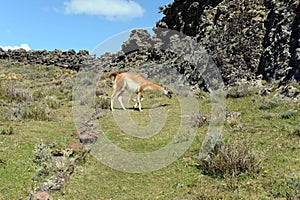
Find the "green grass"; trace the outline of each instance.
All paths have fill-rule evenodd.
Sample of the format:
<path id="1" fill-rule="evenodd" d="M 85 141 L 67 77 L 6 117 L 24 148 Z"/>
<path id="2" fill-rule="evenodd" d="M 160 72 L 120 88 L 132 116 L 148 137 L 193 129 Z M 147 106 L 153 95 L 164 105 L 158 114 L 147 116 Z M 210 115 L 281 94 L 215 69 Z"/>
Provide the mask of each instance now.
<path id="1" fill-rule="evenodd" d="M 300 182 L 300 138 L 298 133 L 300 120 L 299 104 L 277 101 L 269 106 L 270 97 L 252 96 L 227 99 L 227 110 L 241 112 L 241 118 L 238 122 L 240 128 L 234 128 L 229 124 L 225 124 L 223 132 L 224 143 L 229 144 L 233 141 L 246 141 L 248 145 L 259 154 L 263 155 L 262 167 L 258 173 L 250 172 L 245 172 L 233 177 L 210 177 L 199 164 L 197 157 L 204 137 L 209 125 L 199 127 L 196 137 L 189 149 L 177 160 L 170 165 L 157 171 L 135 174 L 117 171 L 108 167 L 100 162 L 89 153 L 84 161 L 77 164 L 68 181 L 66 187 L 59 191 L 49 191 L 55 199 L 75 200 L 80 199 L 274 199 L 299 198 Z M 72 116 L 72 83 L 74 75 L 72 71 L 42 66 L 27 66 L 0 61 L 0 113 L 0 129 L 3 133 L 11 130 L 11 134 L 0 134 L 0 199 L 26 199 L 35 187 L 39 186 L 43 180 L 33 180 L 37 173 L 34 161 L 34 150 L 37 145 L 43 142 L 48 141 L 56 143 L 56 148 L 63 148 L 78 140 L 70 134 L 76 130 Z M 136 152 L 150 152 L 162 147 L 172 140 L 178 128 L 181 119 L 179 113 L 180 108 L 176 97 L 170 100 L 155 93 L 147 93 L 143 102 L 144 112 L 139 112 L 130 108 L 129 112 L 134 122 L 141 126 L 146 126 L 150 121 L 148 108 L 155 109 L 151 105 L 163 105 L 167 113 L 166 122 L 161 132 L 148 139 L 143 139 L 130 136 L 120 129 L 116 123 L 111 112 L 107 110 L 106 114 L 98 120 L 105 135 L 117 145 L 129 151 Z M 33 105 L 47 106 L 49 118 L 44 118 L 37 114 L 33 118 L 21 113 Z M 210 99 L 199 99 L 199 109 L 202 114 L 210 114 Z M 104 88 L 109 95 L 112 91 L 110 87 Z M 18 113 L 14 112 L 7 114 L 12 109 Z"/>

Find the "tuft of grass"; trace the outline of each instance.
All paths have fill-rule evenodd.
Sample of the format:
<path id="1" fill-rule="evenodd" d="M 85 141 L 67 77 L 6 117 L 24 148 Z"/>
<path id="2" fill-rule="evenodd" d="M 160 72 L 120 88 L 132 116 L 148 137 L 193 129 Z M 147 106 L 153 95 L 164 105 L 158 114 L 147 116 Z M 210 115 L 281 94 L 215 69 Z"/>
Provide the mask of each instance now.
<path id="1" fill-rule="evenodd" d="M 61 101 L 54 96 L 46 96 L 44 100 L 44 104 L 48 106 L 48 107 L 52 109 L 56 109 L 60 108 L 61 104 L 62 104 Z"/>
<path id="2" fill-rule="evenodd" d="M 291 178 L 289 179 L 291 180 L 287 180 L 287 186 L 289 190 L 286 195 L 287 199 L 300 199 L 300 176 L 295 176 Z"/>
<path id="3" fill-rule="evenodd" d="M 28 102 L 32 101 L 32 96 L 27 90 L 23 89 L 15 88 L 13 84 L 11 85 L 0 85 L 1 86 L 0 89 L 1 96 L 7 101 L 10 102 L 18 102 L 16 103 L 24 102 Z"/>
<path id="4" fill-rule="evenodd" d="M 213 177 L 220 177 L 224 178 L 231 177 L 236 177 L 243 173 L 247 173 L 254 174 L 259 172 L 262 168 L 262 163 L 263 159 L 261 155 L 251 148 L 249 144 L 245 141 L 238 141 L 240 142 L 235 142 L 224 144 L 214 152 L 212 152 L 208 160 L 200 160 L 200 165 L 204 170 L 205 173 Z"/>

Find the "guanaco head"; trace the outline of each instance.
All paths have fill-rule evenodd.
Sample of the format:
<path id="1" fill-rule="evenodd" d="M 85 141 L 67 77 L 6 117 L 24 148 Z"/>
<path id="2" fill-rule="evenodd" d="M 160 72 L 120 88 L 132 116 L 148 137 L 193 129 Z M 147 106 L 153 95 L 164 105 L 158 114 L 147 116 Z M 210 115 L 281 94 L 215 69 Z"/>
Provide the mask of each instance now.
<path id="1" fill-rule="evenodd" d="M 172 92 L 170 91 L 165 90 L 165 94 L 170 100 L 172 97 Z"/>

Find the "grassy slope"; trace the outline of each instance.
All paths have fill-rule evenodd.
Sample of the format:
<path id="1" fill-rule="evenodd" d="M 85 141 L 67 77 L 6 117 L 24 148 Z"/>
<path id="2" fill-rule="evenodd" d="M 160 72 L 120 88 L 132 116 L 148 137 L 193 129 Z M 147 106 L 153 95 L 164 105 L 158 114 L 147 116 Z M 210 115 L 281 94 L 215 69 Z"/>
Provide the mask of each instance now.
<path id="1" fill-rule="evenodd" d="M 299 111 L 288 119 L 281 119 L 280 113 L 293 109 L 297 109 L 299 104 L 290 104 L 282 103 L 278 106 L 271 109 L 263 110 L 258 108 L 268 97 L 253 96 L 236 99 L 227 99 L 228 111 L 241 111 L 240 129 L 235 129 L 226 124 L 223 134 L 226 141 L 245 140 L 255 149 L 259 152 L 265 152 L 263 166 L 259 174 L 246 173 L 234 178 L 213 178 L 204 174 L 202 170 L 195 165 L 197 156 L 204 136 L 207 130 L 207 125 L 199 128 L 197 136 L 188 151 L 178 160 L 169 166 L 157 171 L 138 174 L 132 174 L 113 170 L 97 161 L 93 156 L 88 155 L 85 161 L 76 167 L 66 187 L 60 191 L 50 192 L 55 199 L 177 199 L 262 199 L 285 198 L 287 193 L 295 195 L 297 186 L 300 182 L 300 137 L 293 133 L 299 125 Z M 65 147 L 71 142 L 78 140 L 70 135 L 75 129 L 72 117 L 72 104 L 70 100 L 73 72 L 52 67 L 36 66 L 27 66 L 1 62 L 0 67 L 1 85 L 2 91 L 0 95 L 1 105 L 1 113 L 0 130 L 8 130 L 11 126 L 14 132 L 10 135 L 0 135 L 0 199 L 25 199 L 31 190 L 41 182 L 32 179 L 36 174 L 35 164 L 33 162 L 33 149 L 43 141 L 50 141 L 56 143 L 60 147 Z M 103 130 L 112 141 L 124 148 L 133 151 L 150 151 L 163 146 L 170 140 L 176 130 L 179 119 L 176 114 L 178 107 L 176 100 L 171 100 L 158 96 L 157 98 L 145 98 L 144 106 L 148 107 L 155 103 L 166 103 L 171 105 L 166 107 L 169 111 L 167 122 L 162 132 L 148 141 L 132 138 L 121 132 L 115 123 L 111 113 L 109 112 L 99 120 Z M 16 103 L 18 96 L 8 94 L 17 93 L 10 88 L 16 88 L 25 92 L 25 97 L 18 107 L 26 107 L 26 103 L 42 102 L 50 96 L 52 100 L 44 102 L 50 109 L 50 113 L 47 113 L 47 120 L 40 120 L 21 114 L 16 117 L 7 117 L 7 113 L 11 108 L 12 102 Z M 149 122 L 148 111 L 141 113 L 131 110 L 131 115 L 136 122 L 144 125 Z M 206 100 L 199 100 L 200 110 L 205 113 L 209 113 L 210 102 Z M 18 112 L 26 112 L 20 108 Z"/>

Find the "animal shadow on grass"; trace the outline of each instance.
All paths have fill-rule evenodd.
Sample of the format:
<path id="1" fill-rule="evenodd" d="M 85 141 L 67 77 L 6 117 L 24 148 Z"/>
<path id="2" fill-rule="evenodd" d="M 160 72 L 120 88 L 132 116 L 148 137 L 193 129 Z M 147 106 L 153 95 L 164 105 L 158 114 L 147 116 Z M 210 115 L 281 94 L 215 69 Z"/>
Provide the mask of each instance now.
<path id="1" fill-rule="evenodd" d="M 155 105 L 157 106 L 147 107 L 147 106 L 142 108 L 142 110 L 149 110 L 158 108 L 162 107 L 166 107 L 172 104 L 166 103 L 165 104 Z M 125 109 L 130 110 L 139 111 L 139 108 L 138 107 L 134 108 L 136 107 L 128 107 Z M 124 110 L 120 107 L 116 107 L 118 108 L 113 108 L 116 110 Z"/>

